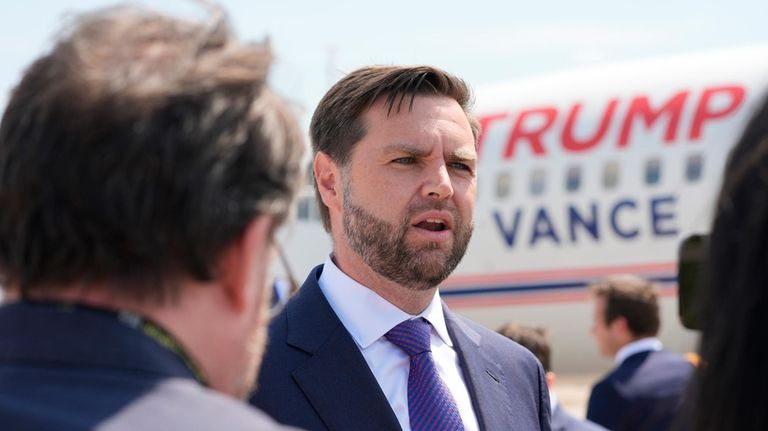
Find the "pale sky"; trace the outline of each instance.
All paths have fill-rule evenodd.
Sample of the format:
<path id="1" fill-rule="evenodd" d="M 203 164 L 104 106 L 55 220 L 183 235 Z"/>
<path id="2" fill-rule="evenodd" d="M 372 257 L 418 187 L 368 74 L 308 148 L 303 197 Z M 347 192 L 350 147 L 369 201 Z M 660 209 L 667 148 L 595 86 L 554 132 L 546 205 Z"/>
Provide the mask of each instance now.
<path id="1" fill-rule="evenodd" d="M 586 65 L 747 45 L 768 45 L 768 0 L 645 0 L 641 1 L 617 0 L 497 1 L 485 0 L 443 1 L 395 0 L 366 1 L 224 0 L 224 5 L 239 36 L 247 40 L 258 40 L 267 35 L 271 37 L 277 59 L 270 79 L 281 94 L 301 107 L 305 125 L 318 100 L 331 84 L 344 73 L 366 64 L 434 64 L 461 76 L 474 87 Z M 115 3 L 102 0 L 26 0 L 18 1 L 2 0 L 0 21 L 0 106 L 5 107 L 8 91 L 15 85 L 25 67 L 48 47 L 67 13 L 87 11 Z M 189 15 L 198 13 L 198 8 L 183 0 L 165 0 L 139 3 Z"/>

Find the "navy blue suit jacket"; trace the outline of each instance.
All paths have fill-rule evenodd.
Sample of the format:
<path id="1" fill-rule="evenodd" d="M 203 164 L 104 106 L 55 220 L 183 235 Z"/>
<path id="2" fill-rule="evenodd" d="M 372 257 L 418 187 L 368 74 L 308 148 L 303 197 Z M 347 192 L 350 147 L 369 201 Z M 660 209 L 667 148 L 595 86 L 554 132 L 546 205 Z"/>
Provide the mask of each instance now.
<path id="1" fill-rule="evenodd" d="M 285 430 L 265 415 L 244 403 L 208 390 L 194 380 L 193 375 L 180 358 L 141 332 L 120 322 L 115 314 L 91 309 L 73 308 L 40 304 L 17 303 L 0 306 L 0 429 L 11 431 L 79 431 L 97 429 L 101 431 L 156 430 Z"/>
<path id="2" fill-rule="evenodd" d="M 587 418 L 613 431 L 637 430 L 642 431 L 664 431 L 670 428 L 682 404 L 686 388 L 694 369 L 693 365 L 680 355 L 663 350 L 641 352 L 628 357 L 623 363 L 593 387 L 588 406 Z"/>
<path id="3" fill-rule="evenodd" d="M 259 384 L 251 402 L 280 422 L 310 430 L 355 431 L 388 431 L 401 429 L 398 420 L 353 339 L 331 308 L 318 285 L 322 265 L 312 271 L 302 287 L 270 325 L 269 342 L 259 378 Z M 481 429 L 486 430 L 549 430 L 549 398 L 541 366 L 530 352 L 507 339 L 445 309 L 446 322 L 458 356 Z"/>

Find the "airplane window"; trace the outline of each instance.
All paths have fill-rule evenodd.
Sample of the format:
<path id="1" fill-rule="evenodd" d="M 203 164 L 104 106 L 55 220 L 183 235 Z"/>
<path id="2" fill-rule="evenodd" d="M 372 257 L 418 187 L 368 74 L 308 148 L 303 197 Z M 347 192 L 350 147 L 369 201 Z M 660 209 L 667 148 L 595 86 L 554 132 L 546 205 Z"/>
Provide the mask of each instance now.
<path id="1" fill-rule="evenodd" d="M 310 162 L 307 168 L 306 179 L 306 183 L 309 185 L 314 187 L 314 181 L 313 164 L 311 163 Z"/>
<path id="2" fill-rule="evenodd" d="M 571 166 L 567 169 L 566 176 L 566 190 L 570 192 L 575 192 L 580 188 L 581 180 L 581 170 L 580 166 Z"/>
<path id="3" fill-rule="evenodd" d="M 312 203 L 308 197 L 303 197 L 298 200 L 297 205 L 297 216 L 298 220 L 310 220 L 310 215 Z"/>
<path id="4" fill-rule="evenodd" d="M 311 220 L 320 221 L 321 219 L 320 211 L 315 196 L 312 196 L 308 199 L 309 203 L 309 212 L 310 218 Z"/>
<path id="5" fill-rule="evenodd" d="M 538 168 L 533 170 L 531 176 L 530 189 L 530 193 L 535 196 L 543 194 L 545 190 L 546 186 L 546 171 L 542 168 Z"/>
<path id="6" fill-rule="evenodd" d="M 314 196 L 305 196 L 299 198 L 297 204 L 297 219 L 305 221 L 314 220 L 321 220 L 319 209 Z"/>
<path id="7" fill-rule="evenodd" d="M 685 175 L 688 182 L 696 182 L 701 178 L 703 169 L 703 154 L 692 154 L 688 156 L 686 162 Z"/>
<path id="8" fill-rule="evenodd" d="M 497 176 L 496 189 L 496 196 L 499 198 L 504 198 L 510 195 L 512 184 L 512 177 L 511 172 L 505 171 L 503 172 L 499 172 Z"/>
<path id="9" fill-rule="evenodd" d="M 645 172 L 645 180 L 646 184 L 650 185 L 654 185 L 659 183 L 661 176 L 661 162 L 659 158 L 651 158 L 646 161 Z"/>
<path id="10" fill-rule="evenodd" d="M 619 175 L 619 167 L 617 161 L 611 161 L 605 164 L 603 175 L 603 187 L 606 189 L 612 189 L 616 187 L 618 183 Z"/>

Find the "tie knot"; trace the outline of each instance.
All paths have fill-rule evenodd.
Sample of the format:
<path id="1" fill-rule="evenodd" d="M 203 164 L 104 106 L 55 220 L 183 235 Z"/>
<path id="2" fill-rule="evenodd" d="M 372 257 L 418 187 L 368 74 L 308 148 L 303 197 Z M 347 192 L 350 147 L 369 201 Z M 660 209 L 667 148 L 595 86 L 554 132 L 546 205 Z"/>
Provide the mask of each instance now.
<path id="1" fill-rule="evenodd" d="M 410 358 L 422 353 L 431 351 L 430 346 L 430 338 L 431 324 L 422 318 L 416 318 L 402 322 L 385 334 L 386 338 L 406 353 Z"/>

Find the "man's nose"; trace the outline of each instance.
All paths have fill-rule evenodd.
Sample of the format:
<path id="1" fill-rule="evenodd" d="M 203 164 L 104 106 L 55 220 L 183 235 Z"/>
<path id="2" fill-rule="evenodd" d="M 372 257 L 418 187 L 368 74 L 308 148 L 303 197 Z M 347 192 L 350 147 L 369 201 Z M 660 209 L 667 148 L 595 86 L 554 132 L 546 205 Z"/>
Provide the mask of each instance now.
<path id="1" fill-rule="evenodd" d="M 428 171 L 428 175 L 424 182 L 423 189 L 423 193 L 424 197 L 429 198 L 442 200 L 451 198 L 454 192 L 450 176 L 447 167 L 445 163 L 441 163 Z"/>

